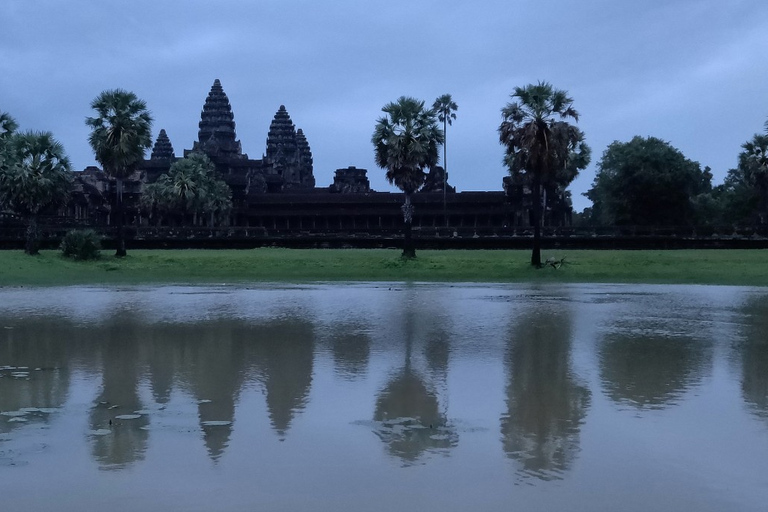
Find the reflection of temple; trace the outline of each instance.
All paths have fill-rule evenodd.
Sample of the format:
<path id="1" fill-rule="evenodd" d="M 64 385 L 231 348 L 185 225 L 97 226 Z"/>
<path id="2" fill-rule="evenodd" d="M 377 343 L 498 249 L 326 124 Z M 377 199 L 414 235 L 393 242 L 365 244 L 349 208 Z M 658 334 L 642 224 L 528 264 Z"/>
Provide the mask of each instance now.
<path id="1" fill-rule="evenodd" d="M 366 169 L 351 167 L 337 169 L 331 186 L 316 188 L 312 154 L 307 137 L 302 130 L 296 128 L 285 106 L 280 106 L 270 123 L 263 158 L 254 159 L 243 153 L 241 142 L 237 139 L 233 110 L 218 78 L 214 83 L 203 106 L 198 134 L 191 151 L 201 151 L 211 158 L 219 174 L 232 190 L 233 208 L 227 224 L 244 227 L 257 227 L 271 232 L 304 234 L 314 232 L 330 233 L 348 231 L 372 234 L 398 230 L 402 227 L 401 194 L 371 191 Z M 423 189 L 414 200 L 416 208 L 413 226 L 425 236 L 436 236 L 429 228 L 467 229 L 474 233 L 498 234 L 499 229 L 512 226 L 528 226 L 528 215 L 518 207 L 525 202 L 510 192 L 457 192 L 447 183 L 444 168 L 436 166 L 429 170 Z M 109 225 L 114 189 L 112 181 L 97 167 L 88 167 L 85 171 L 76 173 L 75 188 L 65 214 L 73 222 L 100 226 Z M 127 222 L 137 228 L 150 225 L 150 212 L 141 211 L 138 201 L 145 184 L 153 182 L 177 159 L 168 133 L 161 129 L 150 156 L 124 184 L 124 200 L 127 210 Z M 550 225 L 562 225 L 568 216 L 561 213 L 549 215 Z"/>
<path id="2" fill-rule="evenodd" d="M 251 355 L 255 369 L 266 393 L 266 401 L 272 427 L 282 439 L 286 436 L 295 414 L 305 407 L 312 381 L 314 353 L 314 331 L 311 322 L 297 318 L 290 317 L 283 320 L 275 321 L 260 325 L 253 329 L 250 341 Z"/>

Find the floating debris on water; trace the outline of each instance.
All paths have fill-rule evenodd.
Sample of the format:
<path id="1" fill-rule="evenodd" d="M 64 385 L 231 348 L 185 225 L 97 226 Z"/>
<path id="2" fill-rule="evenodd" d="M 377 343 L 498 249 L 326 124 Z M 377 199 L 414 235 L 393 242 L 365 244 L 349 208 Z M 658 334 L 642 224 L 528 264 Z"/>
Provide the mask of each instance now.
<path id="1" fill-rule="evenodd" d="M 122 414 L 124 415 L 119 415 L 115 416 L 115 419 L 122 420 L 133 420 L 141 418 L 143 416 L 140 414 Z"/>
<path id="2" fill-rule="evenodd" d="M 198 401 L 198 404 L 201 404 L 209 403 L 213 402 L 209 399 L 202 399 Z"/>
<path id="3" fill-rule="evenodd" d="M 15 411 L 10 411 L 0 412 L 0 415 L 4 416 L 13 417 L 19 417 L 26 416 L 28 413 L 22 410 L 19 410 Z"/>
<path id="4" fill-rule="evenodd" d="M 231 425 L 233 423 L 230 421 L 221 421 L 214 420 L 210 421 L 205 421 L 201 422 L 201 425 L 206 427 L 227 426 Z"/>
<path id="5" fill-rule="evenodd" d="M 116 405 L 112 405 L 108 407 L 108 410 L 112 410 L 120 407 L 120 405 L 114 404 Z"/>
<path id="6" fill-rule="evenodd" d="M 108 435 L 112 433 L 112 431 L 108 429 L 98 429 L 90 431 L 90 434 L 96 436 L 104 436 Z"/>
<path id="7" fill-rule="evenodd" d="M 13 417 L 8 420 L 8 422 L 27 422 L 28 420 L 27 418 L 20 416 L 18 417 Z"/>

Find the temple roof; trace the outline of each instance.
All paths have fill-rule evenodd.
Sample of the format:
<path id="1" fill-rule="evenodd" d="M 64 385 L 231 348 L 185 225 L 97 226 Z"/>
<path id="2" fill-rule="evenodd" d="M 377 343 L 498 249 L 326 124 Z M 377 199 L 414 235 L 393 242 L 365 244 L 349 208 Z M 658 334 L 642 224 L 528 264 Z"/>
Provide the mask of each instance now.
<path id="1" fill-rule="evenodd" d="M 304 134 L 302 129 L 298 129 L 296 133 L 296 141 L 299 154 L 299 160 L 301 164 L 306 165 L 312 166 L 313 161 L 312 156 L 311 150 L 306 137 Z"/>
<path id="2" fill-rule="evenodd" d="M 270 125 L 267 140 L 267 150 L 266 154 L 267 158 L 274 160 L 278 160 L 282 159 L 293 160 L 298 150 L 296 132 L 295 127 L 284 105 L 280 105 L 279 109 L 276 113 Z"/>
<path id="3" fill-rule="evenodd" d="M 234 116 L 229 100 L 222 87 L 219 79 L 215 79 L 214 83 L 205 101 L 201 115 L 201 120 L 199 124 L 198 141 L 194 149 L 201 149 L 211 156 L 219 155 L 230 156 L 237 156 L 242 154 L 240 142 L 236 140 Z"/>
<path id="4" fill-rule="evenodd" d="M 165 130 L 161 129 L 159 134 L 153 147 L 150 159 L 153 160 L 173 160 L 175 156 L 173 148 Z"/>

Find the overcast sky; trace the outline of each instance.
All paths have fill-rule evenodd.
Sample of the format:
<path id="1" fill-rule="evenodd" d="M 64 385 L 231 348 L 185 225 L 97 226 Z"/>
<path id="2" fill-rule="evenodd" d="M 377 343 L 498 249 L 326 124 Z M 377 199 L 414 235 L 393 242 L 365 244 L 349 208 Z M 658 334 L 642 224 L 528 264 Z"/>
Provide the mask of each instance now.
<path id="1" fill-rule="evenodd" d="M 688 157 L 712 168 L 716 185 L 735 164 L 741 144 L 762 130 L 768 115 L 768 2 L 764 0 L 423 0 L 370 2 L 362 0 L 208 0 L 204 1 L 0 0 L 0 109 L 14 116 L 22 129 L 49 130 L 64 144 L 76 170 L 95 164 L 83 119 L 91 114 L 89 103 L 104 89 L 124 88 L 145 100 L 154 117 L 153 137 L 164 127 L 178 156 L 196 140 L 201 109 L 214 79 L 219 78 L 231 102 L 243 150 L 252 158 L 262 158 L 270 121 L 283 103 L 297 127 L 303 129 L 312 148 L 317 186 L 330 186 L 335 169 L 351 165 L 366 168 L 374 190 L 393 190 L 375 165 L 370 137 L 382 106 L 404 94 L 431 102 L 446 92 L 459 104 L 458 117 L 447 133 L 449 182 L 460 190 L 500 190 L 505 171 L 497 133 L 501 111 L 514 87 L 544 80 L 570 93 L 580 114 L 580 125 L 593 151 L 593 162 L 571 186 L 577 211 L 591 204 L 582 194 L 591 186 L 598 161 L 609 142 L 630 140 L 634 135 L 655 136 L 670 142 Z"/>

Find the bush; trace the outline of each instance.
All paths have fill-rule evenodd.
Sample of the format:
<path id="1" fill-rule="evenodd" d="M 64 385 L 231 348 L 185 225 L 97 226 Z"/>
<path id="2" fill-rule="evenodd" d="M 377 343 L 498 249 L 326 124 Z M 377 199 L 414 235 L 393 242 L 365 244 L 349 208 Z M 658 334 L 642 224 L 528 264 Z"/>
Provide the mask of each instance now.
<path id="1" fill-rule="evenodd" d="M 60 248 L 64 257 L 70 257 L 76 260 L 88 260 L 100 258 L 101 240 L 100 236 L 94 230 L 72 230 L 67 232 L 61 243 Z"/>

